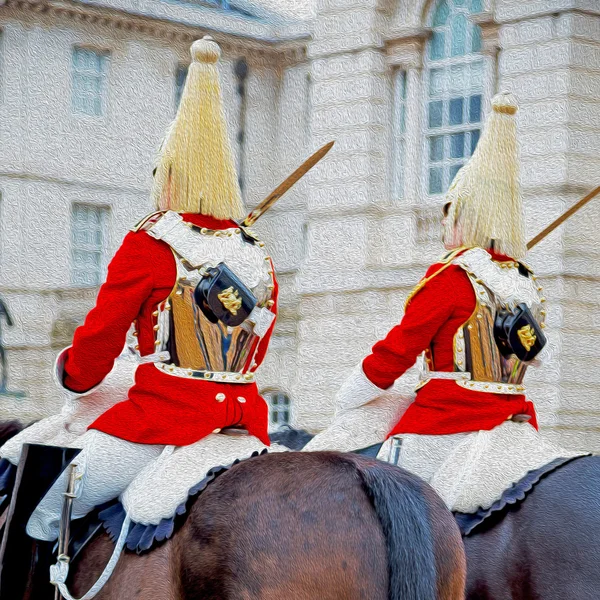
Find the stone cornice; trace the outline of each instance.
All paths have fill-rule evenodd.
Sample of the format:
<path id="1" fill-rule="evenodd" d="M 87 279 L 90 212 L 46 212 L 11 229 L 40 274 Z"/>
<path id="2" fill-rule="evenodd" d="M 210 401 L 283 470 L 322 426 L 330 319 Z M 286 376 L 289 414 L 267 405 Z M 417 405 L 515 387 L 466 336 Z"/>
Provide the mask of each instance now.
<path id="1" fill-rule="evenodd" d="M 78 22 L 110 27 L 119 30 L 135 32 L 155 37 L 168 42 L 182 42 L 189 44 L 206 34 L 210 34 L 222 48 L 225 54 L 238 52 L 242 50 L 263 58 L 293 63 L 305 60 L 306 45 L 311 37 L 307 34 L 289 38 L 275 39 L 268 36 L 268 27 L 264 26 L 265 31 L 260 35 L 245 34 L 220 30 L 215 27 L 179 22 L 165 18 L 133 14 L 127 11 L 103 6 L 87 4 L 69 0 L 0 0 L 0 13 L 23 11 L 36 14 L 43 14 L 71 19 Z"/>
<path id="2" fill-rule="evenodd" d="M 390 30 L 384 38 L 384 44 L 389 63 L 406 68 L 420 68 L 422 65 L 423 49 L 426 41 L 430 38 L 431 32 L 426 28 L 397 28 L 393 30 Z"/>
<path id="3" fill-rule="evenodd" d="M 500 25 L 495 19 L 491 12 L 484 12 L 470 16 L 470 20 L 481 28 L 482 36 L 482 53 L 493 56 L 499 52 L 500 48 L 499 35 Z"/>

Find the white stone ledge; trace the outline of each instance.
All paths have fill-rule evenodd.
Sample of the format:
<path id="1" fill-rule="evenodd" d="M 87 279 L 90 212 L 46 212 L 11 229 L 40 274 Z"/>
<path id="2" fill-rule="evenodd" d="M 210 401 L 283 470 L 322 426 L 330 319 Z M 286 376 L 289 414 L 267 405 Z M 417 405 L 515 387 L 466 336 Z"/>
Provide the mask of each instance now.
<path id="1" fill-rule="evenodd" d="M 320 39 L 312 42 L 309 49 L 308 56 L 313 59 L 335 55 L 336 53 L 357 52 L 374 49 L 382 47 L 379 36 L 377 34 L 369 32 L 350 34 L 338 37 L 334 36 L 324 39 Z"/>
<path id="2" fill-rule="evenodd" d="M 375 99 L 382 102 L 388 100 L 389 90 L 388 79 L 382 74 L 362 74 L 351 79 L 337 80 L 327 80 L 315 82 L 312 87 L 312 100 L 313 106 L 317 105 L 322 106 L 351 102 L 367 99 L 371 100 Z"/>
<path id="3" fill-rule="evenodd" d="M 596 16 L 588 14 L 574 13 L 567 13 L 560 16 L 556 21 L 556 30 L 558 35 L 567 35 L 576 38 L 587 39 L 585 40 L 600 42 L 600 14 Z"/>
<path id="4" fill-rule="evenodd" d="M 347 272 L 338 271 L 324 275 L 316 269 L 311 272 L 305 271 L 299 274 L 297 283 L 299 295 L 308 295 L 341 292 L 356 290 L 378 290 L 414 287 L 423 276 L 423 268 L 404 267 L 396 270 L 384 269 L 373 270 L 375 269 Z"/>
<path id="5" fill-rule="evenodd" d="M 332 56 L 320 58 L 315 58 L 312 62 L 311 74 L 314 81 L 324 80 L 338 78 L 351 78 L 355 77 L 359 74 L 371 74 L 374 72 L 385 72 L 386 68 L 385 57 L 380 51 L 372 49 L 367 49 L 357 52 L 346 52 Z"/>
<path id="6" fill-rule="evenodd" d="M 549 41 L 555 38 L 555 29 L 554 20 L 551 15 L 527 20 L 522 22 L 506 24 L 499 28 L 499 41 L 500 47 L 506 50 L 531 44 L 538 44 L 541 42 Z"/>
<path id="7" fill-rule="evenodd" d="M 529 73 L 533 71 L 541 71 L 549 69 L 555 69 L 563 67 L 569 67 L 571 63 L 571 54 L 572 42 L 566 39 L 561 39 L 516 49 L 507 49 L 501 53 L 499 61 L 500 73 Z"/>
<path id="8" fill-rule="evenodd" d="M 315 43 L 328 39 L 335 38 L 341 38 L 362 33 L 369 33 L 375 37 L 379 37 L 374 30 L 377 25 L 377 13 L 369 7 L 363 7 L 350 10 L 342 10 L 334 12 L 323 12 L 319 11 L 319 17 L 314 21 L 313 38 Z"/>
<path id="9" fill-rule="evenodd" d="M 590 76 L 590 72 L 586 69 L 577 68 L 572 70 L 570 94 L 571 98 L 578 98 L 584 100 L 588 100 L 597 101 L 598 97 L 600 97 L 600 77 L 596 73 L 594 76 Z"/>
<path id="10" fill-rule="evenodd" d="M 585 386 L 591 385 L 600 387 L 600 369 L 598 369 L 598 358 L 578 358 L 574 361 L 564 360 L 562 366 L 562 372 L 563 376 L 562 380 L 563 386 L 567 386 L 577 384 Z"/>
<path id="11" fill-rule="evenodd" d="M 571 73 L 568 68 L 557 68 L 544 71 L 520 73 L 513 73 L 509 71 L 501 70 L 501 87 L 509 90 L 517 96 L 519 103 L 524 105 L 528 102 L 536 102 L 540 100 L 553 100 L 561 96 L 565 96 L 571 91 L 570 79 Z"/>
<path id="12" fill-rule="evenodd" d="M 596 0 L 529 0 L 525 2 L 522 0 L 504 0 L 496 4 L 495 17 L 496 21 L 501 23 L 523 19 L 528 19 L 535 18 L 546 15 L 550 15 L 566 11 L 577 10 L 588 11 L 593 14 L 598 14 L 599 10 Z"/>

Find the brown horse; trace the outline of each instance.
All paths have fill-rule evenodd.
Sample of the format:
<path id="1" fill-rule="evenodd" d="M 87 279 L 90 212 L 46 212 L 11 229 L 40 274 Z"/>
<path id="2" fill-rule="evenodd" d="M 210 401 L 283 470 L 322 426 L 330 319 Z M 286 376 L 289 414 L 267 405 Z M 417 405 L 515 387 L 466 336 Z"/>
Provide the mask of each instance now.
<path id="1" fill-rule="evenodd" d="M 172 538 L 147 554 L 124 553 L 109 581 L 97 596 L 97 600 L 242 600 L 319 599 L 328 600 L 463 600 L 466 572 L 464 552 L 457 524 L 431 487 L 402 469 L 368 458 L 347 454 L 321 452 L 268 454 L 239 463 L 217 478 L 194 502 L 185 521 Z M 72 595 L 79 598 L 96 582 L 114 547 L 106 534 L 101 534 L 85 547 L 71 569 L 68 585 Z"/>
<path id="2" fill-rule="evenodd" d="M 467 558 L 466 600 L 597 600 L 600 596 L 600 456 L 587 456 L 572 461 L 545 475 L 529 493 L 525 499 L 493 514 L 463 539 Z M 303 431 L 291 430 L 275 436 L 279 442 L 298 451 L 312 438 Z"/>

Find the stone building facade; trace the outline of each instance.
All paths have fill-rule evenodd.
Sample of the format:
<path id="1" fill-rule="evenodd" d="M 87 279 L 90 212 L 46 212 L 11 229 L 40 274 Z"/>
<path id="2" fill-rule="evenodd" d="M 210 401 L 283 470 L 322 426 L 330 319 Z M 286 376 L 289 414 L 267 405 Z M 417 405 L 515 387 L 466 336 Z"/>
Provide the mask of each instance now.
<path id="1" fill-rule="evenodd" d="M 527 234 L 532 237 L 600 181 L 598 147 L 600 143 L 600 6 L 592 0 L 410 0 L 320 0 L 309 50 L 312 77 L 311 130 L 313 145 L 337 138 L 336 153 L 312 178 L 307 203 L 307 248 L 298 283 L 301 316 L 298 331 L 298 369 L 301 374 L 296 387 L 298 420 L 310 428 L 319 428 L 330 419 L 333 393 L 350 369 L 401 316 L 404 298 L 426 268 L 442 251 L 438 235 L 442 191 L 476 142 L 477 132 L 495 91 L 511 90 L 522 105 L 518 115 Z M 600 220 L 600 202 L 595 201 L 534 249 L 527 258 L 547 291 L 549 343 L 543 368 L 528 373 L 529 396 L 536 402 L 545 431 L 565 444 L 600 450 L 600 320 L 600 288 L 597 231 Z M 414 380 L 414 372 L 396 386 L 403 392 Z"/>
<path id="2" fill-rule="evenodd" d="M 185 64 L 190 41 L 208 31 L 225 47 L 224 91 L 246 199 L 251 207 L 312 151 L 333 138 L 337 144 L 325 159 L 256 226 L 271 246 L 282 289 L 281 317 L 261 377 L 261 387 L 277 399 L 280 419 L 316 432 L 332 419 L 334 393 L 352 368 L 401 316 L 404 299 L 430 263 L 440 255 L 439 224 L 443 192 L 475 146 L 492 94 L 506 88 L 517 95 L 527 233 L 531 237 L 599 182 L 600 110 L 600 11 L 595 0 L 318 0 L 312 23 L 278 22 L 185 2 L 119 0 L 100 8 L 83 4 L 75 10 L 42 9 L 43 4 L 10 0 L 0 8 L 1 47 L 0 182 L 3 215 L 0 233 L 0 295 L 19 310 L 19 327 L 5 333 L 11 349 L 11 378 L 30 398 L 2 409 L 32 413 L 57 403 L 48 368 L 57 349 L 68 343 L 73 328 L 93 303 L 97 287 L 73 283 L 72 219 L 89 222 L 90 212 L 73 210 L 72 203 L 106 207 L 107 256 L 113 252 L 130 224 L 147 211 L 151 155 L 175 109 L 177 66 Z M 600 216 L 600 202 L 595 201 L 536 247 L 528 258 L 547 293 L 549 343 L 543 368 L 528 373 L 529 396 L 536 402 L 545 431 L 566 445 L 600 449 L 600 272 L 596 239 Z M 101 120 L 71 115 L 72 49 L 76 44 L 110 52 L 110 111 Z M 415 368 L 395 386 L 401 392 L 409 391 L 417 378 Z"/>
<path id="3" fill-rule="evenodd" d="M 9 359 L 9 389 L 26 392 L 25 400 L 6 393 L 0 396 L 0 418 L 18 416 L 26 420 L 53 412 L 63 402 L 51 378 L 51 366 L 57 352 L 71 342 L 73 331 L 92 307 L 107 264 L 130 227 L 152 210 L 149 195 L 154 154 L 176 109 L 193 41 L 209 33 L 222 47 L 221 73 L 225 107 L 245 199 L 252 206 L 262 199 L 305 154 L 308 132 L 305 52 L 308 35 L 305 25 L 273 16 L 242 1 L 211 0 L 200 2 L 146 0 L 86 2 L 7 1 L 0 4 L 0 294 L 15 317 L 15 328 L 2 328 Z M 284 289 L 295 267 L 286 254 L 301 235 L 301 227 L 274 250 Z M 286 218 L 299 210 L 298 187 L 262 227 L 286 228 Z M 286 344 L 286 317 L 282 316 L 278 345 Z"/>

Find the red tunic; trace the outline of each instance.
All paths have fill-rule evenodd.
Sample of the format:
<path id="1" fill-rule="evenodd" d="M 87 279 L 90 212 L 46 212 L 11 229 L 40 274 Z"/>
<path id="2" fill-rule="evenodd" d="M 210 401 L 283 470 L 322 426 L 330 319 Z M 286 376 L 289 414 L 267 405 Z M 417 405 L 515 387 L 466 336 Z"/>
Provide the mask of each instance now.
<path id="1" fill-rule="evenodd" d="M 82 392 L 91 389 L 106 377 L 123 348 L 132 322 L 137 321 L 138 340 L 141 356 L 154 353 L 154 327 L 157 319 L 152 314 L 171 292 L 176 280 L 176 265 L 171 249 L 167 244 L 151 237 L 144 231 L 128 233 L 109 266 L 106 281 L 100 289 L 96 305 L 88 314 L 83 325 L 77 329 L 65 363 L 64 385 L 73 391 Z M 139 443 L 183 446 L 196 442 L 216 429 L 235 425 L 244 427 L 268 446 L 268 408 L 255 383 L 240 384 L 222 383 L 186 379 L 164 373 L 151 364 L 143 364 L 137 368 L 134 386 L 130 389 L 127 400 L 117 404 L 97 419 L 90 427 L 129 441 Z M 209 229 L 224 229 L 237 226 L 234 222 L 222 221 L 196 214 L 183 214 L 184 220 Z M 264 358 L 275 322 L 260 343 L 251 372 L 255 371 Z M 275 280 L 274 303 L 270 311 L 277 313 L 278 284 Z M 220 403 L 216 400 L 217 393 L 224 393 L 227 398 Z"/>
<path id="2" fill-rule="evenodd" d="M 418 356 L 427 349 L 430 369 L 437 371 L 454 371 L 453 338 L 458 329 L 469 319 L 476 307 L 475 293 L 466 273 L 458 265 L 451 265 L 427 282 L 410 301 L 402 321 L 390 331 L 385 339 L 374 345 L 372 352 L 363 362 L 363 370 L 370 381 L 382 389 L 388 389 L 408 369 L 413 366 Z M 496 394 L 464 389 L 452 380 L 433 379 L 417 390 L 416 398 L 389 435 L 408 433 L 430 435 L 450 434 L 493 429 L 514 414 L 528 414 L 532 417 L 530 422 L 537 430 L 537 421 L 534 406 L 524 395 Z M 427 271 L 426 278 L 441 268 L 443 264 L 435 264 Z M 506 261 L 513 259 L 491 252 L 493 260 Z"/>

